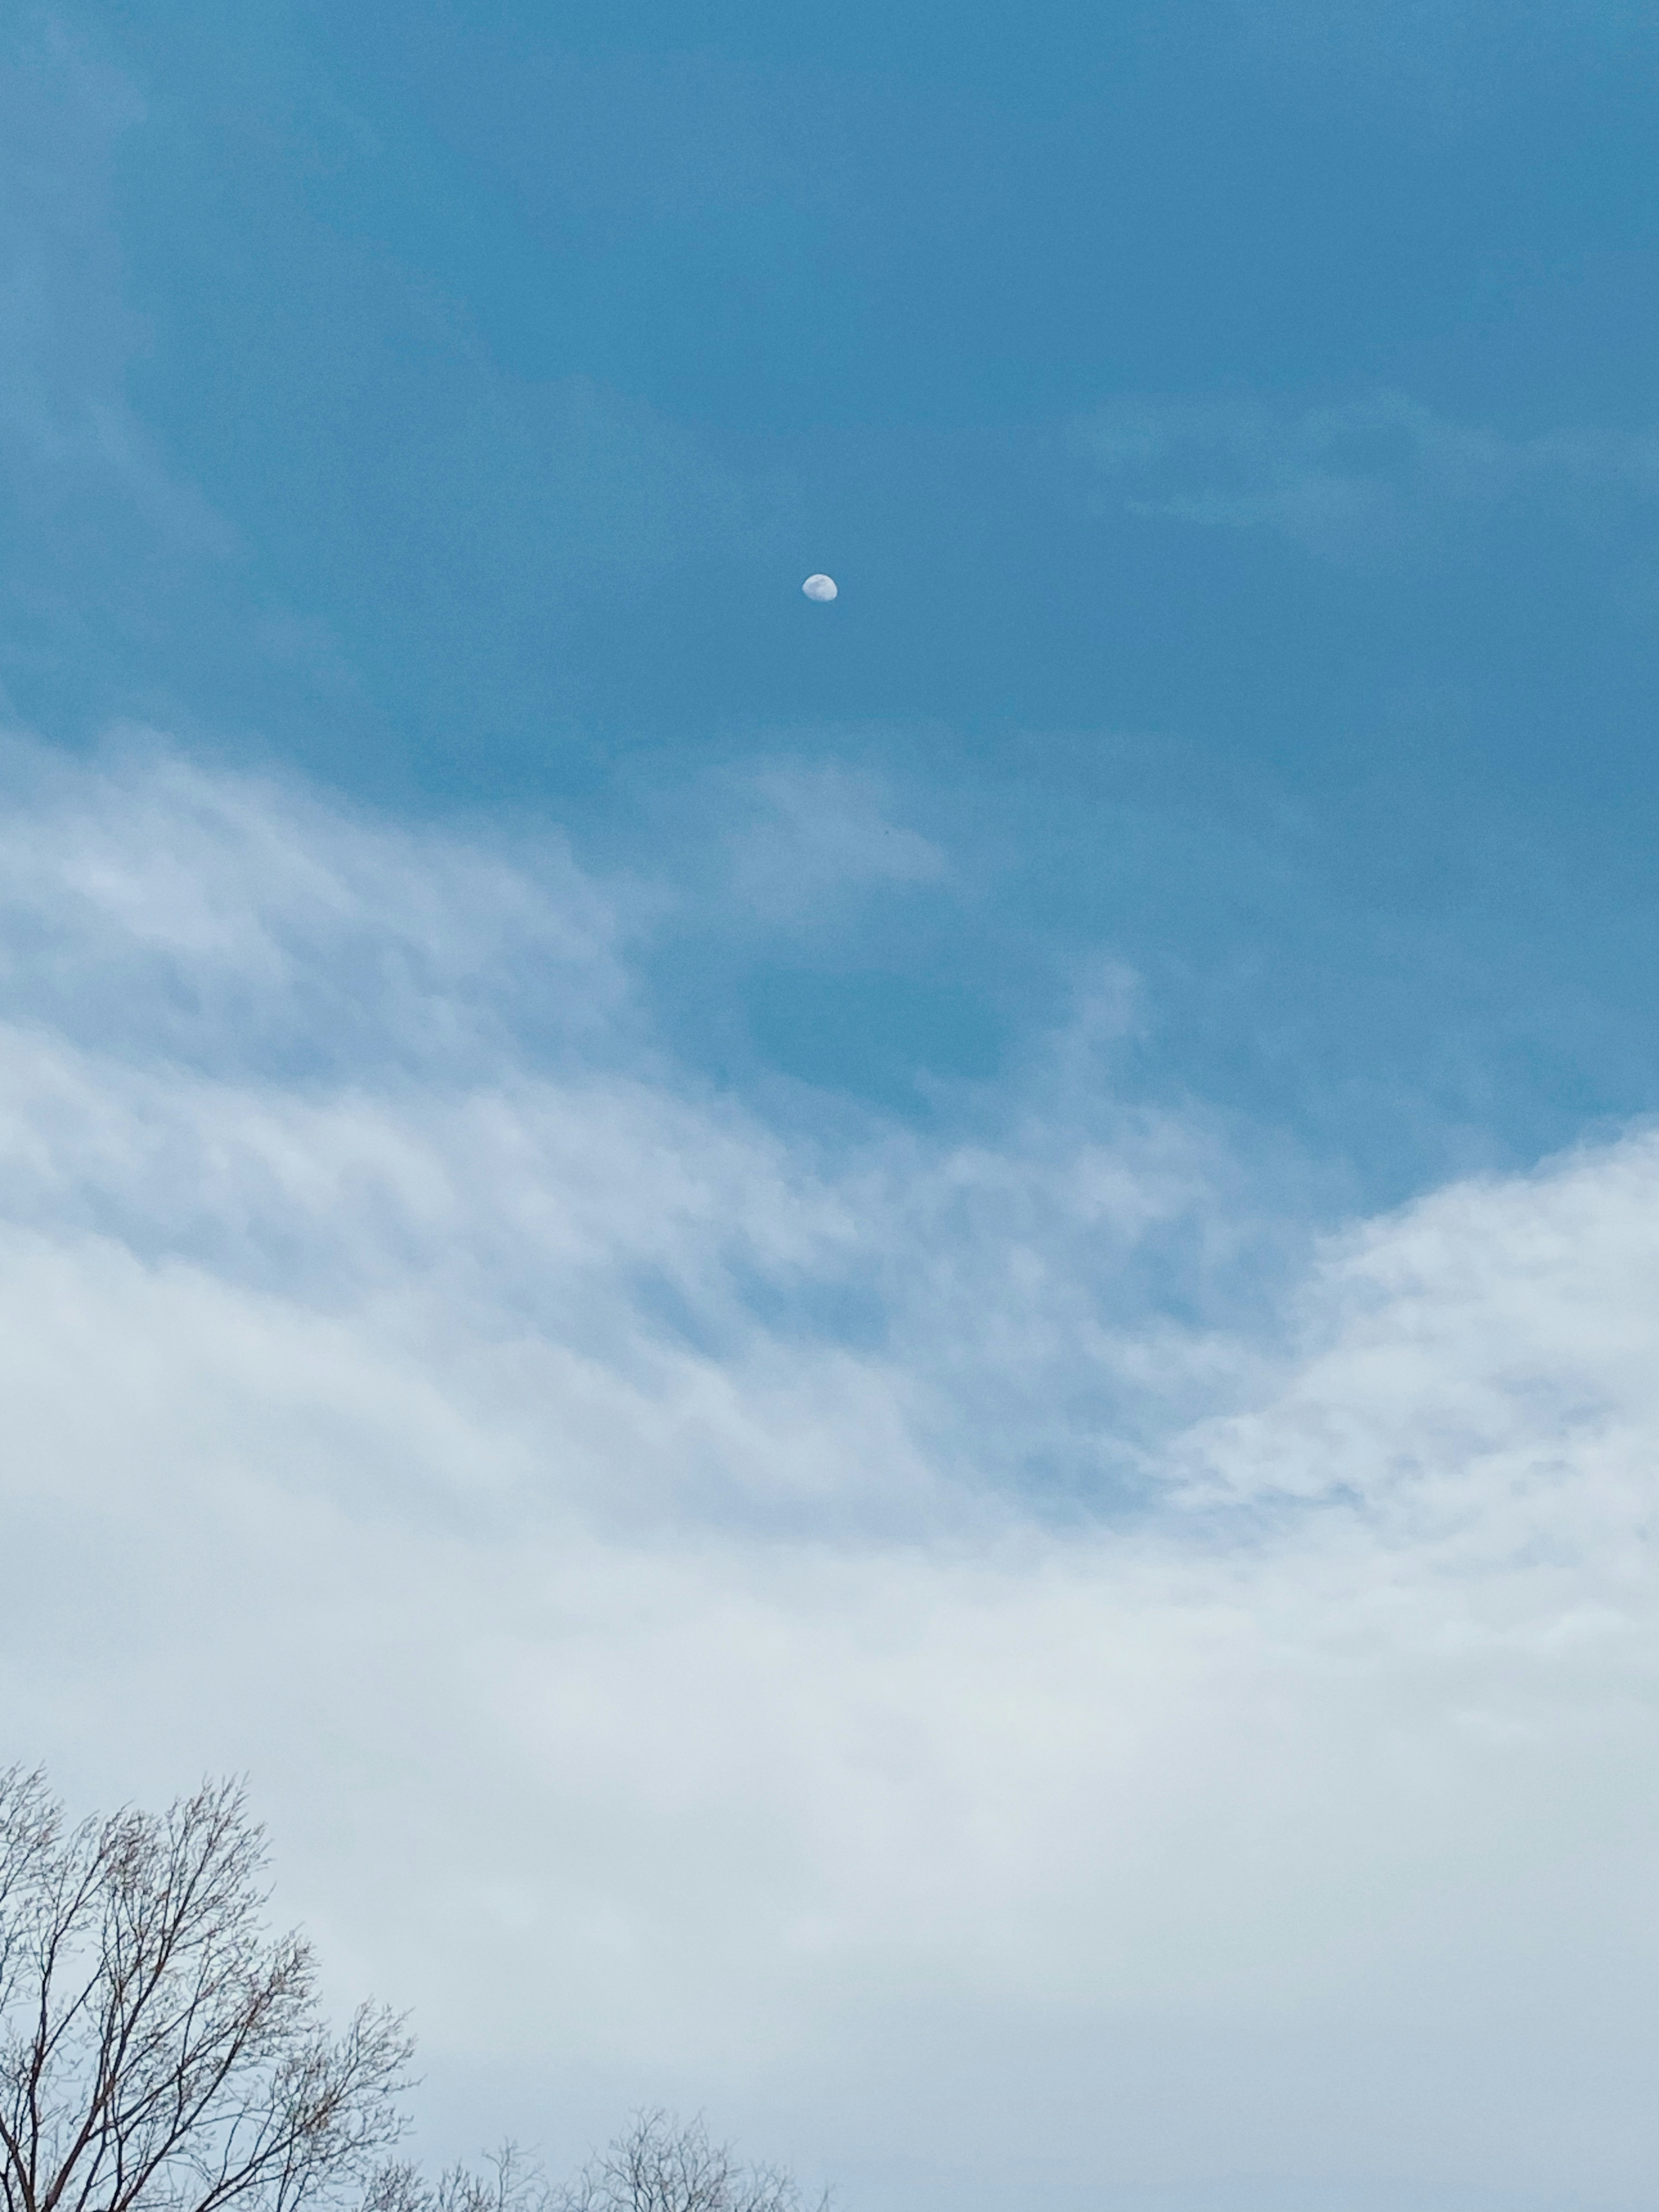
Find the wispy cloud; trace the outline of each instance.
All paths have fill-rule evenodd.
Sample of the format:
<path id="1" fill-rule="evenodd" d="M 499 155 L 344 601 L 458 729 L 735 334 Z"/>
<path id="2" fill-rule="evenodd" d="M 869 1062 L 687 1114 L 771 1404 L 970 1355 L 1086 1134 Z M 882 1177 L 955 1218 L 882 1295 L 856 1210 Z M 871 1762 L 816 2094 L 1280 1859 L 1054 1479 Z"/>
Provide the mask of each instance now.
<path id="1" fill-rule="evenodd" d="M 1400 392 L 1382 392 L 1298 412 L 1250 400 L 1121 399 L 1103 407 L 1076 428 L 1076 442 L 1128 511 L 1199 526 L 1273 532 L 1322 558 L 1351 564 L 1450 556 L 1471 548 L 1498 516 L 1547 506 L 1563 521 L 1603 509 L 1607 500 L 1650 499 L 1659 492 L 1659 435 L 1565 428 L 1518 439 L 1444 418 Z"/>
<path id="2" fill-rule="evenodd" d="M 287 1906 L 308 1914 L 342 1974 L 416 2003 L 434 2070 L 428 2118 L 464 2148 L 495 2124 L 582 2134 L 640 2095 L 711 2100 L 889 2172 L 879 2202 L 904 2203 L 898 2150 L 974 2166 L 986 2202 L 1026 2154 L 1128 2202 L 1179 2173 L 1269 2172 L 1340 2193 L 1349 2164 L 1468 2179 L 1468 2203 L 1533 2203 L 1538 2186 L 1635 2202 L 1650 2165 L 1644 2130 L 1604 2126 L 1658 1950 L 1646 1808 L 1658 1608 L 1651 1528 L 1659 1146 L 1641 1133 L 1513 1179 L 1458 1185 L 1309 1249 L 1306 1224 L 1204 1121 L 1123 1109 L 1084 1018 L 968 1130 L 805 1138 L 686 1075 L 646 1030 L 630 990 L 628 901 L 551 844 L 538 856 L 386 828 L 300 791 L 210 774 L 137 741 L 86 769 L 14 750 L 1 939 L 9 1006 L 0 1038 L 0 1498 L 13 1576 L 0 1628 L 0 1698 L 13 1744 L 100 1800 L 247 1766 L 276 1827 Z M 1371 2094 L 1381 2070 L 1417 2115 L 1410 2147 Z M 1160 2116 L 1180 2081 L 1182 2160 Z M 1029 2123 L 1010 2151 L 1010 2081 Z"/>
<path id="3" fill-rule="evenodd" d="M 872 886 L 938 884 L 950 874 L 946 856 L 936 844 L 895 817 L 891 798 L 879 776 L 823 763 L 765 766 L 732 794 L 742 814 L 730 837 L 733 890 L 747 911 L 774 922 L 811 916 Z"/>

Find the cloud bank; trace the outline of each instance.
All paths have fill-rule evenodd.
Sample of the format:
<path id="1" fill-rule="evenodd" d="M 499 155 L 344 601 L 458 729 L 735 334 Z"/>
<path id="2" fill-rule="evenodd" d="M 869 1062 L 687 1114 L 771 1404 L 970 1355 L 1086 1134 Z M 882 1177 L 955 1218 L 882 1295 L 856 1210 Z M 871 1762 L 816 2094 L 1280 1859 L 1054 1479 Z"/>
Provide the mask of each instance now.
<path id="1" fill-rule="evenodd" d="M 386 825 L 299 788 L 206 771 L 139 732 L 86 765 L 11 744 L 0 854 L 0 1354 L 7 1418 L 0 1693 L 9 1753 L 45 1759 L 82 1801 L 167 1794 L 210 1768 L 247 1770 L 276 1832 L 283 1907 L 309 1920 L 340 1983 L 414 2005 L 428 2064 L 427 2142 L 461 2151 L 506 2125 L 575 2154 L 632 2101 L 676 2100 L 841 2180 L 849 2204 L 1296 2205 L 1636 2204 L 1650 2172 L 1654 1867 L 1659 1139 L 1639 1129 L 1509 1180 L 1455 1184 L 1388 1217 L 1316 1233 L 1238 1136 L 1117 1101 L 1098 1001 L 945 1134 L 781 1123 L 688 1074 L 657 1038 L 633 975 L 650 903 L 547 841 L 529 852 Z M 831 776 L 823 787 L 860 830 L 809 842 L 817 866 L 869 870 L 865 817 Z M 805 836 L 812 781 L 762 789 Z M 917 842 L 882 864 L 902 879 L 948 864 Z"/>

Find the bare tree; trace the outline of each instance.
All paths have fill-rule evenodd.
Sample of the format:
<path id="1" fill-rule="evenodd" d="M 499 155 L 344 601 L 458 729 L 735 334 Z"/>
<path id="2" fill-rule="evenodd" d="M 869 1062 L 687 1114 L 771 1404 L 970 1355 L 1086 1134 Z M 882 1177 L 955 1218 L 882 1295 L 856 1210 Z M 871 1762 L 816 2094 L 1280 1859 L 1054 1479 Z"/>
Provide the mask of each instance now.
<path id="1" fill-rule="evenodd" d="M 588 2165 L 574 2183 L 550 2193 L 550 2212 L 805 2212 L 801 2191 L 792 2175 L 781 2168 L 742 2166 L 729 2146 L 712 2142 L 701 2118 L 684 2124 L 660 2109 L 639 2112 L 627 2132 Z"/>
<path id="2" fill-rule="evenodd" d="M 548 2212 L 551 2196 L 542 2166 L 528 2159 L 516 2142 L 509 2140 L 485 2159 L 487 2172 L 480 2176 L 458 2164 L 444 2171 L 428 2197 L 433 2212 Z"/>
<path id="3" fill-rule="evenodd" d="M 69 1830 L 41 1776 L 0 1772 L 0 2203 L 6 2212 L 295 2212 L 360 2189 L 373 2201 L 380 2159 L 403 2128 L 398 2106 L 412 2046 L 400 2021 L 381 2009 L 362 2008 L 337 2039 L 321 2020 L 312 1951 L 298 1936 L 270 1936 L 264 1929 L 264 1841 L 235 1785 L 209 1786 L 160 1816 L 130 1811 Z"/>

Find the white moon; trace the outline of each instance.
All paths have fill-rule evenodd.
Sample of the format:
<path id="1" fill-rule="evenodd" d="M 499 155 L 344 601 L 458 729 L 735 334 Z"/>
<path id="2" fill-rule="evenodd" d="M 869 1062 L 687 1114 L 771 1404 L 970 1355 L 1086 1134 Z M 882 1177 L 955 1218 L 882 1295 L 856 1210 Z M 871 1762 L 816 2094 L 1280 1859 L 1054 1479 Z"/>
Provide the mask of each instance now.
<path id="1" fill-rule="evenodd" d="M 814 574 L 807 577 L 801 587 L 804 593 L 809 599 L 817 602 L 827 602 L 835 600 L 838 594 L 837 586 L 832 578 L 823 574 Z"/>

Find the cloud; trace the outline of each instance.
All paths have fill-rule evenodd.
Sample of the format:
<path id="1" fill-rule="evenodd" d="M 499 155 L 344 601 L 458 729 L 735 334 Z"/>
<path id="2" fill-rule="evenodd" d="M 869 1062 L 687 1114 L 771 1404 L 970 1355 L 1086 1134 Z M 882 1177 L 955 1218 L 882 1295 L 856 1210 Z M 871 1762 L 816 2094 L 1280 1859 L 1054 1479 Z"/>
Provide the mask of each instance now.
<path id="1" fill-rule="evenodd" d="M 1116 400 L 1092 414 L 1073 433 L 1079 449 L 1114 486 L 1127 511 L 1203 527 L 1272 532 L 1320 558 L 1346 564 L 1466 556 L 1496 517 L 1547 506 L 1561 520 L 1604 509 L 1607 501 L 1650 499 L 1659 489 L 1659 441 L 1652 434 L 1563 428 L 1519 440 L 1445 419 L 1400 392 L 1382 392 L 1298 413 L 1248 400 Z"/>
<path id="2" fill-rule="evenodd" d="M 13 747 L 0 938 L 11 1012 L 0 1034 L 0 1504 L 10 1570 L 0 1633 L 6 1749 L 48 1758 L 81 1802 L 163 1795 L 209 1767 L 247 1769 L 276 1831 L 283 1907 L 313 1925 L 343 1996 L 368 1986 L 415 2007 L 428 2054 L 427 2143 L 461 2150 L 510 2125 L 562 2157 L 639 2099 L 702 2103 L 759 2148 L 833 2166 L 871 2205 L 1024 2203 L 1038 2186 L 1088 2204 L 1641 2203 L 1651 2166 L 1650 1995 L 1658 1946 L 1650 1808 L 1658 1618 L 1651 1528 L 1659 1141 L 1640 1130 L 1516 1177 L 1460 1184 L 1324 1237 L 1204 1120 L 1124 1108 L 1089 1012 L 955 1129 L 806 1135 L 689 1076 L 648 1031 L 630 987 L 632 893 L 585 874 L 560 844 L 507 849 L 384 824 L 294 787 L 227 776 L 137 738 L 82 767 Z"/>
<path id="3" fill-rule="evenodd" d="M 899 886 L 938 884 L 950 873 L 946 856 L 937 845 L 891 817 L 890 796 L 880 777 L 830 763 L 768 764 L 745 783 L 738 799 L 748 817 L 730 838 L 733 889 L 748 913 L 774 922 L 821 914 L 825 905 L 877 885 Z"/>
<path id="4" fill-rule="evenodd" d="M 252 1060 L 288 1072 L 357 1069 L 386 1057 L 432 1071 L 555 1020 L 562 1038 L 591 1038 L 625 1023 L 624 916 L 581 876 L 556 837 L 538 845 L 534 874 L 503 870 L 495 856 L 457 837 L 356 820 L 342 808 L 252 776 L 209 775 L 135 727 L 111 738 L 94 775 L 24 742 L 0 744 L 0 965 L 13 1012 L 143 1061 L 161 1059 L 220 1071 Z"/>

